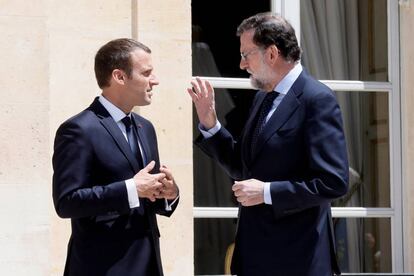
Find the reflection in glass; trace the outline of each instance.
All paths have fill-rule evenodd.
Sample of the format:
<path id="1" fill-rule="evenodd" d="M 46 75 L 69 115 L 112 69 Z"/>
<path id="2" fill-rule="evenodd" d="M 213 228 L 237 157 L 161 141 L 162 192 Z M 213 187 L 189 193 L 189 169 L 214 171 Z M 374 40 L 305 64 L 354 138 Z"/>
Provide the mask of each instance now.
<path id="1" fill-rule="evenodd" d="M 247 73 L 239 68 L 240 58 L 240 44 L 239 39 L 236 35 L 237 26 L 247 17 L 257 13 L 270 11 L 270 0 L 256 0 L 254 1 L 248 0 L 228 1 L 216 0 L 191 0 L 192 10 L 192 17 L 193 33 L 194 35 L 194 26 L 196 26 L 198 33 L 195 41 L 193 34 L 193 43 L 197 40 L 198 42 L 202 42 L 208 45 L 215 59 L 220 75 L 210 75 L 217 77 L 248 77 Z M 193 72 L 193 77 L 198 75 Z"/>
<path id="2" fill-rule="evenodd" d="M 349 164 L 350 168 L 349 172 L 350 176 L 348 194 L 342 198 L 334 202 L 333 206 L 340 207 L 390 207 L 390 174 L 389 141 L 388 94 L 383 92 L 337 92 L 336 94 L 342 113 L 347 144 Z"/>
<path id="3" fill-rule="evenodd" d="M 226 254 L 234 241 L 236 226 L 236 219 L 194 219 L 194 243 L 195 249 L 194 253 L 195 265 L 195 275 L 219 275 L 224 274 L 226 264 L 228 267 L 229 263 L 225 264 Z"/>
<path id="4" fill-rule="evenodd" d="M 391 272 L 392 268 L 391 259 L 391 240 L 390 219 L 384 218 L 334 218 L 334 223 L 337 252 L 338 261 L 342 272 L 362 273 L 369 272 Z"/>
<path id="5" fill-rule="evenodd" d="M 302 62 L 312 75 L 319 79 L 332 80 L 388 81 L 387 28 L 387 0 L 381 0 L 307 0 L 301 0 L 300 4 L 301 10 L 301 46 L 303 51 Z"/>

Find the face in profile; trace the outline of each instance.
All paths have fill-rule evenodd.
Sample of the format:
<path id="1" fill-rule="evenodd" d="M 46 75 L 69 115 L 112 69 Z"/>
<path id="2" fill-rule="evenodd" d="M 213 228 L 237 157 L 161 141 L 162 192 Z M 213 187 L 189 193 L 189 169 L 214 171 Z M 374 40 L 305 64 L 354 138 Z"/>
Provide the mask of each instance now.
<path id="1" fill-rule="evenodd" d="M 250 75 L 250 80 L 251 84 L 254 88 L 266 91 L 271 91 L 273 88 L 271 82 L 272 74 L 271 76 L 272 71 L 266 63 L 265 60 L 265 53 L 266 49 L 260 49 L 253 41 L 254 30 L 250 30 L 241 34 L 240 39 L 240 49 L 242 53 L 246 56 L 240 60 L 240 68 L 247 71 Z"/>
<path id="2" fill-rule="evenodd" d="M 159 84 L 159 83 L 156 77 L 153 73 L 153 68 L 151 54 L 146 52 L 141 49 L 136 49 L 135 51 L 131 52 L 130 57 L 132 68 L 130 76 L 126 78 L 125 83 L 125 96 L 129 103 L 135 106 L 143 106 L 151 104 L 151 99 L 153 94 L 152 90 L 154 86 Z"/>

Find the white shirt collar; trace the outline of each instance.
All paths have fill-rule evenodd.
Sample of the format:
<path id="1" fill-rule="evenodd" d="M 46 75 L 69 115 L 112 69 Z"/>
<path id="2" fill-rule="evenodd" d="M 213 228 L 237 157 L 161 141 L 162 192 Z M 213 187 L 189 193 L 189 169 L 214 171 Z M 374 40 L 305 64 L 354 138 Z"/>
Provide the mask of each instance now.
<path id="1" fill-rule="evenodd" d="M 109 113 L 114 120 L 114 121 L 118 123 L 120 121 L 126 116 L 127 116 L 122 110 L 117 107 L 112 103 L 105 98 L 104 96 L 100 95 L 98 100 L 105 108 Z"/>
<path id="2" fill-rule="evenodd" d="M 286 95 L 303 70 L 302 66 L 299 61 L 294 67 L 293 69 L 289 71 L 287 75 L 280 81 L 274 89 L 274 91 L 276 91 L 282 94 Z"/>

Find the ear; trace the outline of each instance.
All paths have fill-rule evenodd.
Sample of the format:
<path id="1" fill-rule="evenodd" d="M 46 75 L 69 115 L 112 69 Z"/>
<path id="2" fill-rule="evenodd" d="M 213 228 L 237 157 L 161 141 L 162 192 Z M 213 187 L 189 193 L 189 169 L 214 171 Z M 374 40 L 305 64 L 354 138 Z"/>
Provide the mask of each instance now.
<path id="1" fill-rule="evenodd" d="M 268 47 L 269 55 L 269 60 L 271 64 L 274 64 L 276 61 L 280 56 L 280 52 L 278 48 L 274 45 L 272 45 Z"/>
<path id="2" fill-rule="evenodd" d="M 122 85 L 125 84 L 126 76 L 124 72 L 122 70 L 118 69 L 114 69 L 112 72 L 112 77 L 115 82 Z"/>

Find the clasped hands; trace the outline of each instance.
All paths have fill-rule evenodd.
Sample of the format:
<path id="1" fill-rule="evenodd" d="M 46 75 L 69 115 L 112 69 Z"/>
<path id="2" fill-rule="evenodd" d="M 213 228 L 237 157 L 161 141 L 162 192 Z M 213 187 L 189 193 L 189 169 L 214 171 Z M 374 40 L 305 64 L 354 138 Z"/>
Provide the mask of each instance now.
<path id="1" fill-rule="evenodd" d="M 235 181 L 235 184 L 231 187 L 237 200 L 243 206 L 251 206 L 258 205 L 264 203 L 264 182 L 260 181 L 256 179 L 250 179 L 246 180 L 240 181 Z"/>
<path id="2" fill-rule="evenodd" d="M 139 197 L 143 198 L 147 198 L 153 202 L 157 199 L 162 199 L 162 198 L 170 200 L 175 199 L 178 195 L 178 186 L 177 186 L 170 170 L 165 166 L 160 166 L 160 172 L 155 174 L 149 174 L 155 166 L 155 161 L 151 161 L 148 165 L 137 173 L 133 178 L 136 185 Z"/>

